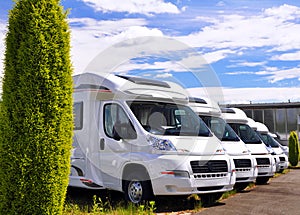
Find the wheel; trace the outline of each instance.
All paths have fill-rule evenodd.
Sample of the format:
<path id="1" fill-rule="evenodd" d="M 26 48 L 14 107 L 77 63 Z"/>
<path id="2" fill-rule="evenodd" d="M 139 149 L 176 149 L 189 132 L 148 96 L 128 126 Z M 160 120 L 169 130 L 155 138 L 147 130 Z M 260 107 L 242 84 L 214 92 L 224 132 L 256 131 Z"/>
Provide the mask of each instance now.
<path id="1" fill-rule="evenodd" d="M 237 183 L 234 185 L 234 189 L 238 192 L 239 192 L 245 189 L 249 184 L 248 182 L 240 182 L 242 183 Z"/>
<path id="2" fill-rule="evenodd" d="M 213 205 L 214 203 L 222 197 L 223 193 L 224 192 L 217 192 L 219 193 L 215 193 L 203 194 L 199 195 L 201 199 L 201 202 L 204 207 L 207 206 Z"/>
<path id="3" fill-rule="evenodd" d="M 124 186 L 125 199 L 135 204 L 138 204 L 145 200 L 148 200 L 152 198 L 153 196 L 153 194 L 150 180 L 149 179 L 145 180 L 141 179 L 145 177 L 140 177 L 137 173 L 133 173 L 127 176 L 125 181 Z"/>
<path id="4" fill-rule="evenodd" d="M 269 182 L 270 177 L 257 177 L 256 180 L 256 184 L 262 185 L 263 184 L 267 184 L 268 180 Z"/>
<path id="5" fill-rule="evenodd" d="M 279 173 L 283 173 L 284 169 L 281 169 L 277 172 Z"/>

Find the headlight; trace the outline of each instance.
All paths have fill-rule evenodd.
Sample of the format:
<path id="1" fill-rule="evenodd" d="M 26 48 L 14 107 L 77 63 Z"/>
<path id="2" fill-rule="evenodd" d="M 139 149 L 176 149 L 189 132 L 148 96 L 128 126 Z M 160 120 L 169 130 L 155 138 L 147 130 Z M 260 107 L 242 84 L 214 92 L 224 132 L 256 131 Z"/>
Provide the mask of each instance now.
<path id="1" fill-rule="evenodd" d="M 148 136 L 148 141 L 149 143 L 154 149 L 164 151 L 176 151 L 176 149 L 170 140 L 158 138 L 153 136 Z"/>

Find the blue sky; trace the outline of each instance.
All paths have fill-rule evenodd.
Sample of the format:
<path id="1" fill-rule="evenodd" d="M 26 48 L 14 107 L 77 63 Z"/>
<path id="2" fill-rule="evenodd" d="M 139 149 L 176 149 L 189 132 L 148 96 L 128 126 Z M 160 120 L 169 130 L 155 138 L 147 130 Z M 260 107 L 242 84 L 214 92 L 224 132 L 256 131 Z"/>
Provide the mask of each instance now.
<path id="1" fill-rule="evenodd" d="M 72 35 L 72 58 L 75 74 L 83 72 L 91 60 L 103 50 L 119 42 L 139 36 L 155 36 L 171 38 L 187 45 L 199 53 L 216 74 L 222 87 L 226 103 L 273 102 L 300 101 L 300 2 L 292 0 L 263 0 L 259 1 L 247 0 L 231 0 L 225 1 L 203 0 L 99 0 L 62 0 L 61 2 L 65 9 L 70 9 L 69 19 Z M 135 58 L 119 66 L 118 71 L 136 75 L 148 76 L 162 80 L 179 80 L 195 96 L 203 96 L 202 84 L 195 80 L 190 72 L 184 70 L 182 60 L 175 63 L 161 57 L 153 58 Z M 13 0 L 0 0 L 0 56 L 3 62 L 4 40 L 8 16 L 8 11 L 13 7 Z M 3 63 L 1 62 L 0 73 L 3 74 Z"/>

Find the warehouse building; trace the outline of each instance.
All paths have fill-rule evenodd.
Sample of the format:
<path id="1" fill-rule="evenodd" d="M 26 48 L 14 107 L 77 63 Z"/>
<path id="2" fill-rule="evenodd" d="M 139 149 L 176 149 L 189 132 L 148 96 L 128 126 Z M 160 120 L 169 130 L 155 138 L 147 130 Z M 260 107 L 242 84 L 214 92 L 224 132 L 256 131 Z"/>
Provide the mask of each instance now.
<path id="1" fill-rule="evenodd" d="M 300 102 L 290 102 L 286 103 L 276 103 L 254 104 L 237 104 L 227 105 L 227 107 L 236 107 L 244 110 L 248 117 L 252 118 L 256 121 L 264 123 L 268 127 L 271 132 L 276 133 L 279 137 L 281 142 L 286 145 L 287 144 L 290 131 L 297 131 L 299 137 L 300 115 Z"/>

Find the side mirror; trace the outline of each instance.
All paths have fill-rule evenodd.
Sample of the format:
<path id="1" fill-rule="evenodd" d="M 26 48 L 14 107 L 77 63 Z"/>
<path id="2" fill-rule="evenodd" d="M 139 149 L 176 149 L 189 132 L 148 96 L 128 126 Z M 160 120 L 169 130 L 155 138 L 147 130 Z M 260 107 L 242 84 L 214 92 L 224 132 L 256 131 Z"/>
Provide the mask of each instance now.
<path id="1" fill-rule="evenodd" d="M 126 139 L 136 139 L 137 137 L 136 131 L 134 130 L 133 126 L 129 123 L 122 123 L 118 124 L 115 124 L 114 128 L 113 137 L 115 140 Z"/>

